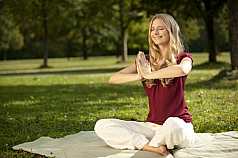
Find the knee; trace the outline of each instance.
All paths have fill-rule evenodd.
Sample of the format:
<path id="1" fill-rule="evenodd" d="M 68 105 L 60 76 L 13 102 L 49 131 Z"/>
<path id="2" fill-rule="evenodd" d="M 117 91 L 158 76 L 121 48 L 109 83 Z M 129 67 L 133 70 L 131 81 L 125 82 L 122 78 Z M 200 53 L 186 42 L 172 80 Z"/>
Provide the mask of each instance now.
<path id="1" fill-rule="evenodd" d="M 175 127 L 169 130 L 171 131 L 167 133 L 171 136 L 175 143 L 175 145 L 180 145 L 186 147 L 192 145 L 194 142 L 194 134 L 193 130 L 186 128 L 184 128 L 180 126 L 177 126 Z"/>
<path id="2" fill-rule="evenodd" d="M 184 139 L 187 134 L 186 135 L 186 130 L 184 126 L 182 125 L 186 122 L 182 122 L 184 121 L 180 119 L 175 117 L 169 117 L 165 122 L 165 126 L 167 126 L 168 131 L 167 135 L 168 134 L 174 138 L 181 140 L 181 141 L 184 140 Z"/>
<path id="3" fill-rule="evenodd" d="M 99 130 L 103 128 L 103 125 L 104 127 L 106 123 L 107 125 L 108 119 L 101 119 L 97 121 L 94 127 L 95 132 L 98 133 L 98 131 L 101 131 Z"/>
<path id="4" fill-rule="evenodd" d="M 178 138 L 182 138 L 183 140 L 185 133 L 185 129 L 180 127 L 174 127 L 176 128 L 172 128 L 170 132 L 171 135 L 173 135 Z"/>
<path id="5" fill-rule="evenodd" d="M 107 130 L 105 129 L 109 127 L 114 124 L 115 124 L 115 123 L 114 119 L 101 119 L 97 121 L 94 127 L 95 132 L 98 134 L 99 132 L 102 133 L 100 132 Z"/>
<path id="6" fill-rule="evenodd" d="M 166 120 L 164 123 L 164 125 L 172 127 L 176 127 L 181 125 L 182 123 L 183 125 L 183 120 L 179 119 L 181 118 L 174 117 L 170 117 L 167 119 Z"/>

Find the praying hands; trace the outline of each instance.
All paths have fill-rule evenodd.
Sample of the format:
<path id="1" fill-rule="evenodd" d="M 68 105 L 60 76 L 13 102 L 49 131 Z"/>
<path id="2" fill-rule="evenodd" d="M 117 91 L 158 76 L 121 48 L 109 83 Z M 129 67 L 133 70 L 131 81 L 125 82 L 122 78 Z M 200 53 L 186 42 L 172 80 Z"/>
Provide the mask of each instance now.
<path id="1" fill-rule="evenodd" d="M 146 78 L 145 76 L 151 73 L 151 67 L 149 62 L 146 58 L 144 53 L 140 51 L 139 52 L 136 58 L 136 65 L 138 74 L 141 78 L 142 79 Z"/>

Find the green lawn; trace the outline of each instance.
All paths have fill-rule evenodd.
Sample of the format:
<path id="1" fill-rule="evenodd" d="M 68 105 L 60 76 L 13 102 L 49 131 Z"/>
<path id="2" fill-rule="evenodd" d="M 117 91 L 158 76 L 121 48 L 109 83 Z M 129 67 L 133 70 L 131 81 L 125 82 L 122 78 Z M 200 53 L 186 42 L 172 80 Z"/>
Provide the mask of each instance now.
<path id="1" fill-rule="evenodd" d="M 114 72 L 125 66 L 127 64 L 116 64 L 116 58 L 112 57 L 94 57 L 85 62 L 81 58 L 63 59 L 49 59 L 49 64 L 52 68 L 42 70 L 38 68 L 43 60 L 34 60 L 0 61 L 0 68 L 0 157 L 25 157 L 26 155 L 12 151 L 11 147 L 20 143 L 34 140 L 42 136 L 61 137 L 70 134 L 76 133 L 82 130 L 92 130 L 96 121 L 101 118 L 118 118 L 126 120 L 134 119 L 141 121 L 145 120 L 147 113 L 147 99 L 140 83 L 131 83 L 123 85 L 110 85 L 106 83 L 110 75 Z M 226 68 L 229 68 L 229 54 L 223 53 L 218 58 L 218 64 L 207 64 L 208 55 L 204 53 L 202 54 L 194 54 L 194 67 L 187 80 L 186 85 L 186 100 L 193 115 L 193 122 L 196 132 L 219 132 L 233 130 L 238 130 L 238 81 L 223 79 L 221 71 Z M 130 62 L 133 62 L 134 56 L 130 56 Z"/>

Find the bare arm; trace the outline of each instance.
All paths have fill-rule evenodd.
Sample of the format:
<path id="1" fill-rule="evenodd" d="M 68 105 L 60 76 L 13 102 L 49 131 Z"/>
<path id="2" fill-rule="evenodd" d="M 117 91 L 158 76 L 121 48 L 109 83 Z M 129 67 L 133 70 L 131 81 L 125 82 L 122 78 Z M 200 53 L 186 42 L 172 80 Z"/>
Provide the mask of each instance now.
<path id="1" fill-rule="evenodd" d="M 119 71 L 112 75 L 110 79 L 109 78 L 109 83 L 112 84 L 120 84 L 133 81 L 137 81 L 141 79 L 142 78 L 138 75 L 137 71 L 136 66 L 135 64 L 132 64 L 123 69 Z"/>
<path id="2" fill-rule="evenodd" d="M 188 75 L 192 68 L 192 60 L 190 58 L 186 57 L 181 61 L 181 63 L 177 65 L 172 65 L 165 68 L 159 69 L 161 70 L 154 71 L 149 73 L 142 69 L 145 69 L 141 67 L 147 63 L 144 63 L 142 62 L 139 67 L 141 73 L 144 78 L 149 79 L 167 78 L 170 78 L 183 76 Z"/>

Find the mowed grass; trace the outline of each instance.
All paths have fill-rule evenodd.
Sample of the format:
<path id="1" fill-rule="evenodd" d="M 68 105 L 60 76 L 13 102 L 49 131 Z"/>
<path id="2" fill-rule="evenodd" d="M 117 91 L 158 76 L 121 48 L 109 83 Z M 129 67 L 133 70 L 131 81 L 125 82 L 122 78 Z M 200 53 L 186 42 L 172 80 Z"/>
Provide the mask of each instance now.
<path id="1" fill-rule="evenodd" d="M 109 85 L 107 82 L 111 74 L 130 63 L 134 61 L 134 56 L 130 56 L 128 64 L 116 64 L 116 57 L 91 57 L 87 62 L 79 58 L 65 59 L 49 59 L 49 64 L 53 68 L 45 69 L 38 69 L 43 60 L 32 60 L 0 61 L 0 68 L 0 157 L 32 157 L 28 153 L 27 155 L 10 150 L 12 146 L 28 141 L 32 141 L 42 136 L 58 137 L 62 137 L 66 135 L 88 130 L 92 130 L 97 120 L 103 118 L 117 118 L 127 120 L 133 120 L 144 121 L 147 116 L 147 99 L 140 83 L 136 82 L 120 85 Z M 198 54 L 193 54 L 194 64 L 192 72 L 189 74 L 186 85 L 185 97 L 193 117 L 193 122 L 196 132 L 218 132 L 234 130 L 238 130 L 238 81 L 223 78 L 220 72 L 229 68 L 229 54 L 223 53 L 219 55 L 217 64 L 211 64 L 207 63 L 208 56 L 205 52 Z"/>

